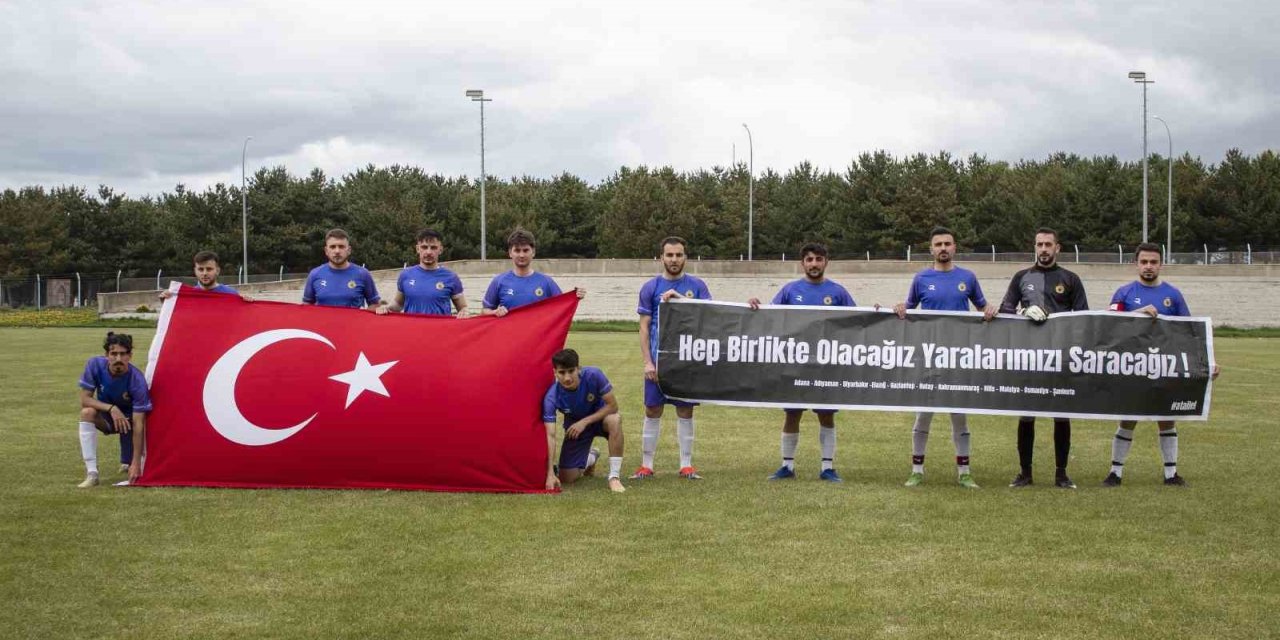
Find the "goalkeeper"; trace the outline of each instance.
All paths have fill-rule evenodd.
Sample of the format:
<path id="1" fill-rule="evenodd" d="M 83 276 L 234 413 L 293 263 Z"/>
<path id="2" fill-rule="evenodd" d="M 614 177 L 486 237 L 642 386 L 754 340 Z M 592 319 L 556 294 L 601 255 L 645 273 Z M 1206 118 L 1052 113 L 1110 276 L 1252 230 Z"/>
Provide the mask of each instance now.
<path id="1" fill-rule="evenodd" d="M 1058 265 L 1055 260 L 1061 248 L 1056 230 L 1042 227 L 1035 231 L 1035 265 L 1014 274 L 1000 307 L 1000 313 L 1018 313 L 1038 324 L 1046 321 L 1051 313 L 1088 310 L 1085 290 L 1078 276 Z M 1021 469 L 1011 483 L 1010 487 L 1024 487 L 1032 484 L 1032 470 L 1035 418 L 1024 416 L 1018 421 L 1017 444 Z M 1067 489 L 1077 488 L 1066 472 L 1069 456 L 1071 426 L 1068 418 L 1054 418 L 1054 438 L 1056 467 L 1055 486 Z"/>

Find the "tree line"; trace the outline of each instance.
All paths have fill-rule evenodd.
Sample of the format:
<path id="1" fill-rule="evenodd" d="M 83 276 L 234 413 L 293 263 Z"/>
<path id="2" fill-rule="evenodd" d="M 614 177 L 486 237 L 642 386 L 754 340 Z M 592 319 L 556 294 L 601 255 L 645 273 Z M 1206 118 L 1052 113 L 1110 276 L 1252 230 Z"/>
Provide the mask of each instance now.
<path id="1" fill-rule="evenodd" d="M 1117 244 L 1134 245 L 1141 237 L 1142 163 L 1058 153 L 1040 161 L 993 162 L 978 154 L 961 160 L 945 152 L 898 157 L 877 151 L 861 155 L 842 171 L 819 170 L 806 161 L 783 174 L 767 169 L 754 179 L 754 253 L 757 259 L 795 253 L 805 241 L 827 242 L 834 257 L 901 256 L 906 245 L 924 253 L 929 229 L 940 224 L 954 229 L 961 249 L 1029 251 L 1033 229 L 1044 224 L 1057 228 L 1064 245 L 1078 244 L 1082 250 L 1113 250 Z M 567 173 L 551 178 L 488 179 L 486 185 L 487 251 L 490 257 L 504 256 L 504 235 L 518 225 L 535 232 L 542 257 L 652 257 L 659 238 L 675 234 L 689 239 L 689 254 L 707 259 L 736 259 L 747 252 L 749 175 L 745 165 L 682 172 L 670 168 L 624 167 L 595 186 Z M 417 167 L 366 167 L 336 180 L 317 170 L 301 177 L 280 166 L 257 170 L 247 188 L 251 272 L 304 271 L 324 261 L 320 247 L 325 230 L 340 226 L 353 235 L 355 261 L 379 269 L 416 261 L 411 244 L 416 230 L 433 226 L 446 236 L 445 260 L 479 257 L 480 197 L 479 180 L 426 173 Z M 241 189 L 221 182 L 197 193 L 179 185 L 170 193 L 133 198 L 102 185 L 95 193 L 81 186 L 28 187 L 0 192 L 0 275 L 19 276 L 35 273 L 186 271 L 196 250 L 211 249 L 223 256 L 224 271 L 235 272 L 241 255 Z M 1233 149 L 1216 165 L 1185 155 L 1174 160 L 1174 249 L 1280 246 L 1280 157 L 1270 149 L 1252 157 Z M 1153 155 L 1150 161 L 1150 237 L 1164 242 L 1167 159 Z"/>

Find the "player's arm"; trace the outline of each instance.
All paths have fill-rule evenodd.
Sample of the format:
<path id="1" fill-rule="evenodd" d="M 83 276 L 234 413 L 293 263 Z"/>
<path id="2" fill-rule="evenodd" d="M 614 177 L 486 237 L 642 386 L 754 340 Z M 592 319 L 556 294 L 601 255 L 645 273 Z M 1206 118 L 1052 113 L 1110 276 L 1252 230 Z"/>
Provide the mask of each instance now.
<path id="1" fill-rule="evenodd" d="M 381 305 L 375 308 L 375 313 L 382 315 L 392 312 L 402 312 L 404 307 L 405 299 L 403 292 L 397 291 L 393 302 L 387 305 Z"/>
<path id="2" fill-rule="evenodd" d="M 970 295 L 970 299 L 975 308 L 983 313 L 984 321 L 990 321 L 999 311 L 999 307 L 986 299 L 979 282 L 976 276 L 971 278 Z"/>
<path id="3" fill-rule="evenodd" d="M 362 275 L 363 282 L 365 288 L 364 299 L 368 309 L 377 313 L 385 304 L 381 299 L 371 274 L 366 271 Z"/>
<path id="4" fill-rule="evenodd" d="M 556 432 L 557 426 L 554 422 L 544 422 L 547 436 L 547 475 L 544 487 L 548 490 L 553 490 L 560 487 L 560 482 L 554 471 L 554 463 L 556 448 L 556 442 L 557 436 Z"/>
<path id="5" fill-rule="evenodd" d="M 502 317 L 507 313 L 507 309 L 500 304 L 499 294 L 500 286 L 499 278 L 494 278 L 491 282 L 482 300 L 482 306 L 481 315 Z"/>
<path id="6" fill-rule="evenodd" d="M 603 406 L 600 409 L 569 426 L 566 431 L 568 437 L 575 440 L 585 429 L 588 426 L 602 420 L 609 415 L 616 414 L 619 410 L 617 402 L 612 390 L 602 395 Z"/>
<path id="7" fill-rule="evenodd" d="M 461 291 L 451 297 L 452 302 L 455 309 L 455 316 L 460 319 L 468 316 L 468 306 L 465 296 Z"/>
<path id="8" fill-rule="evenodd" d="M 316 294 L 314 286 L 314 274 L 309 274 L 304 284 L 302 299 L 302 303 L 308 305 L 314 305 L 317 303 Z"/>
<path id="9" fill-rule="evenodd" d="M 1088 310 L 1087 296 L 1082 282 L 1077 275 L 1073 274 L 1071 286 L 1071 311 L 1083 311 Z"/>
<path id="10" fill-rule="evenodd" d="M 657 377 L 656 365 L 652 359 L 650 337 L 650 329 L 653 318 L 649 315 L 641 315 L 639 323 L 640 346 L 643 353 L 645 377 L 646 379 L 656 381 Z"/>
<path id="11" fill-rule="evenodd" d="M 128 476 L 130 484 L 140 477 L 142 460 L 145 454 L 145 438 L 147 418 L 148 413 L 135 411 L 132 416 L 133 426 L 132 438 L 133 444 L 133 456 L 129 466 Z"/>
<path id="12" fill-rule="evenodd" d="M 81 388 L 80 390 L 81 408 L 91 408 L 97 411 L 105 412 L 109 414 L 111 420 L 111 424 L 118 433 L 127 433 L 130 427 L 128 419 L 119 408 L 112 404 L 96 399 L 93 390 Z"/>
<path id="13" fill-rule="evenodd" d="M 1011 279 L 1006 293 L 999 306 L 998 312 L 1012 314 L 1016 312 L 1021 301 L 1021 290 L 1020 288 L 1021 272 Z"/>

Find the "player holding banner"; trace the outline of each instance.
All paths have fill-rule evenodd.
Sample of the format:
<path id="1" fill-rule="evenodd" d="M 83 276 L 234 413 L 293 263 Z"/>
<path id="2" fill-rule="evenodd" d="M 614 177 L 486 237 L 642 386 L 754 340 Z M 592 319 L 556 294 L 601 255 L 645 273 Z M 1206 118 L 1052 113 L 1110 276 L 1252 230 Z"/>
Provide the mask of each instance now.
<path id="1" fill-rule="evenodd" d="M 1161 315 L 1172 316 L 1190 316 L 1190 311 L 1180 291 L 1171 285 L 1160 281 L 1162 255 L 1160 247 L 1153 243 L 1142 243 L 1135 249 L 1135 258 L 1139 279 L 1123 286 L 1116 291 L 1111 300 L 1110 309 L 1114 311 L 1132 311 L 1145 313 L 1155 318 Z M 1164 467 L 1164 484 L 1171 486 L 1185 486 L 1185 480 L 1177 473 L 1178 435 L 1174 421 L 1157 421 L 1159 432 L 1159 444 Z M 1130 450 L 1136 421 L 1121 421 L 1113 439 L 1111 471 L 1101 484 L 1105 487 L 1117 487 L 1121 485 L 1124 465 Z M 1216 364 L 1212 366 L 1211 377 L 1216 378 L 1221 370 Z"/>
<path id="2" fill-rule="evenodd" d="M 946 227 L 935 227 L 930 234 L 930 251 L 934 259 L 933 266 L 917 273 L 914 277 L 905 302 L 896 304 L 893 312 L 905 320 L 907 309 L 920 308 L 937 311 L 968 311 L 970 303 L 984 314 L 984 320 L 991 320 L 1000 308 L 987 302 L 975 274 L 971 271 L 954 265 L 952 261 L 956 248 L 954 234 Z M 966 488 L 979 489 L 970 472 L 970 435 L 965 414 L 954 413 L 950 415 L 959 484 Z M 915 418 L 912 433 L 913 446 L 912 470 L 904 486 L 913 487 L 920 485 L 924 478 L 924 461 L 933 412 L 918 412 Z"/>
<path id="3" fill-rule="evenodd" d="M 786 284 L 773 298 L 771 304 L 778 305 L 795 305 L 853 307 L 856 303 L 846 289 L 841 285 L 825 278 L 825 270 L 828 265 L 828 250 L 823 244 L 809 243 L 802 247 L 801 254 L 804 277 Z M 769 476 L 770 480 L 795 479 L 794 462 L 799 438 L 800 422 L 805 409 L 797 408 L 784 409 L 784 420 L 780 444 L 782 463 L 778 470 Z M 836 450 L 836 434 L 834 420 L 835 410 L 813 409 L 819 423 L 819 440 L 822 458 L 819 479 L 830 482 L 843 482 L 834 468 L 834 458 Z M 760 299 L 752 298 L 747 302 L 753 310 L 760 307 Z"/>

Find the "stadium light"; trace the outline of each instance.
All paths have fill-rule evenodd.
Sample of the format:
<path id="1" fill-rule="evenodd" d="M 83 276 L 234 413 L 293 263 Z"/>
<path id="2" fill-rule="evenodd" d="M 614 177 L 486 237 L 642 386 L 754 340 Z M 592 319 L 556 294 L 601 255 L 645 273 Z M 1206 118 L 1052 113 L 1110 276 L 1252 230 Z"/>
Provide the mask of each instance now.
<path id="1" fill-rule="evenodd" d="M 749 215 L 748 238 L 748 247 L 747 258 L 749 262 L 753 259 L 753 192 L 754 182 L 753 159 L 753 143 L 751 131 L 746 123 L 742 124 L 748 135 L 749 141 Z"/>
<path id="2" fill-rule="evenodd" d="M 484 112 L 484 103 L 493 100 L 485 98 L 483 90 L 466 90 L 465 95 L 473 101 L 480 102 L 481 161 L 480 190 L 480 257 L 482 261 L 487 258 L 486 241 L 486 207 L 485 184 L 486 180 L 485 161 L 485 135 Z"/>
<path id="3" fill-rule="evenodd" d="M 1167 208 L 1167 221 L 1166 252 L 1165 261 L 1169 263 L 1169 254 L 1173 252 L 1172 237 L 1172 218 L 1173 178 L 1172 141 L 1170 129 L 1166 121 L 1158 115 L 1151 116 L 1162 123 L 1165 127 L 1168 139 L 1168 174 L 1167 181 L 1168 185 Z"/>
<path id="4" fill-rule="evenodd" d="M 246 166 L 247 144 L 253 138 L 250 136 L 245 138 L 242 149 L 242 264 L 243 266 L 241 280 L 240 284 L 246 284 L 248 280 L 247 234 L 247 200 L 246 177 Z"/>
<path id="5" fill-rule="evenodd" d="M 1142 85 L 1143 89 L 1143 175 L 1142 242 L 1148 242 L 1148 162 L 1147 139 L 1147 85 L 1155 82 L 1147 79 L 1144 71 L 1132 71 L 1127 76 L 1135 82 Z"/>

